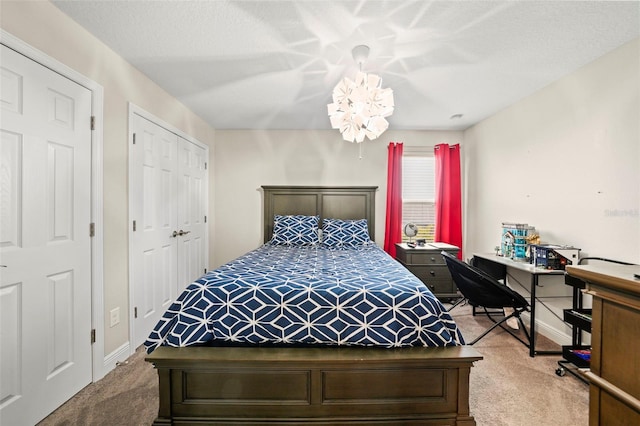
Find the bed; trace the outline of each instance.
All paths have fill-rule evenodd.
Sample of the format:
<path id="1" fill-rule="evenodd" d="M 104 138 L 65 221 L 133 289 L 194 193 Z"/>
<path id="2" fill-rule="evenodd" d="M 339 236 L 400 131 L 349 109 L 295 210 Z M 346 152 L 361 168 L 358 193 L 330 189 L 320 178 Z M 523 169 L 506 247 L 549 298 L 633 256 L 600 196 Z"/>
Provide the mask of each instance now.
<path id="1" fill-rule="evenodd" d="M 422 424 L 472 425 L 476 423 L 469 412 L 469 374 L 473 363 L 482 357 L 464 343 L 457 326 L 439 302 L 421 282 L 372 243 L 375 227 L 375 187 L 305 187 L 263 186 L 264 245 L 205 275 L 188 287 L 167 312 L 146 341 L 147 359 L 158 370 L 160 405 L 155 424 Z M 308 234 L 283 232 L 284 222 L 294 219 L 323 229 L 322 244 L 306 240 Z"/>

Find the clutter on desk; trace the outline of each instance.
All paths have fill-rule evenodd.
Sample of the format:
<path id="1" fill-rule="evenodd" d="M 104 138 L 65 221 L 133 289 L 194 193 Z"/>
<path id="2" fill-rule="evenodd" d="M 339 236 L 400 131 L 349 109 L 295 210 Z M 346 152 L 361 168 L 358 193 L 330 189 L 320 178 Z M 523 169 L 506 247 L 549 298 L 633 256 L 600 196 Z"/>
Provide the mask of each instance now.
<path id="1" fill-rule="evenodd" d="M 502 222 L 502 233 L 500 250 L 502 256 L 521 261 L 526 261 L 528 257 L 527 247 L 531 244 L 540 242 L 539 235 L 536 231 L 534 226 L 531 226 L 525 223 L 518 223 Z"/>
<path id="2" fill-rule="evenodd" d="M 497 254 L 518 261 L 527 262 L 537 267 L 552 270 L 564 270 L 566 265 L 578 264 L 580 249 L 568 246 L 549 244 L 541 244 L 540 234 L 536 231 L 535 227 L 525 223 L 502 222 L 502 233 L 500 246 L 496 248 Z"/>
<path id="3" fill-rule="evenodd" d="M 530 256 L 530 263 L 537 267 L 556 270 L 564 270 L 566 265 L 577 265 L 579 260 L 580 249 L 569 246 L 547 244 L 543 245 L 537 244 L 532 244 L 530 247 L 531 258 Z"/>

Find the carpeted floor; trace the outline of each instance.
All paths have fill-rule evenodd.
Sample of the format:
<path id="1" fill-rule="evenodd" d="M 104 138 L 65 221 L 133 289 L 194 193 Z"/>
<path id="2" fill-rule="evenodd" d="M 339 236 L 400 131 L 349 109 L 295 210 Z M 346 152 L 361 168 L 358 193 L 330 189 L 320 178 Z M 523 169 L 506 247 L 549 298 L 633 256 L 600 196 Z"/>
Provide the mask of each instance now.
<path id="1" fill-rule="evenodd" d="M 558 377 L 555 372 L 558 366 L 557 361 L 561 359 L 561 355 L 530 357 L 527 348 L 506 332 L 497 328 L 473 346 L 485 358 L 475 364 L 471 372 L 470 381 L 470 409 L 478 425 L 495 426 L 573 426 L 588 425 L 588 385 L 568 373 L 565 377 Z M 452 313 L 468 342 L 481 333 L 492 324 L 485 316 L 472 316 L 470 306 L 455 307 Z M 538 350 L 560 350 L 559 346 L 543 336 L 538 338 L 536 346 Z"/>
<path id="2" fill-rule="evenodd" d="M 529 357 L 527 348 L 507 333 L 498 328 L 473 346 L 483 355 L 484 359 L 476 363 L 471 372 L 470 409 L 479 426 L 579 426 L 588 424 L 588 386 L 570 374 L 560 378 L 555 373 L 560 356 L 543 356 Z M 145 352 L 139 349 L 127 361 L 108 374 L 101 380 L 88 386 L 40 423 L 41 426 L 58 425 L 126 426 L 150 425 L 156 416 L 158 408 L 158 385 L 156 373 L 152 366 L 144 361 Z M 486 317 L 472 315 L 470 306 L 458 306 L 451 312 L 468 342 L 492 324 Z M 559 349 L 556 345 L 543 337 L 538 342 L 538 349 Z"/>

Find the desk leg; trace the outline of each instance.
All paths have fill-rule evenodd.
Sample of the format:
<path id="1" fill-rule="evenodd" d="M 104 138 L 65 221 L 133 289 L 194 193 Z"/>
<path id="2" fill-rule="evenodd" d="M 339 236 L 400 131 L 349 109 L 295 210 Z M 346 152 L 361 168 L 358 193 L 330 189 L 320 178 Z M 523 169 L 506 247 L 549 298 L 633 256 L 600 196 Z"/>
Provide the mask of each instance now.
<path id="1" fill-rule="evenodd" d="M 535 317 L 536 295 L 536 290 L 538 283 L 538 278 L 537 274 L 531 274 L 530 285 L 531 285 L 530 292 L 531 296 L 530 307 L 530 348 L 529 346 L 530 357 L 535 357 L 536 352 L 535 347 L 536 332 L 535 328 L 536 326 Z"/>
<path id="2" fill-rule="evenodd" d="M 531 293 L 530 314 L 530 348 L 529 346 L 530 357 L 535 357 L 535 355 L 557 355 L 562 354 L 562 351 L 536 351 L 536 323 L 535 319 L 536 307 L 536 292 L 538 284 L 539 275 L 534 273 L 531 276 L 531 288 L 530 295 Z"/>

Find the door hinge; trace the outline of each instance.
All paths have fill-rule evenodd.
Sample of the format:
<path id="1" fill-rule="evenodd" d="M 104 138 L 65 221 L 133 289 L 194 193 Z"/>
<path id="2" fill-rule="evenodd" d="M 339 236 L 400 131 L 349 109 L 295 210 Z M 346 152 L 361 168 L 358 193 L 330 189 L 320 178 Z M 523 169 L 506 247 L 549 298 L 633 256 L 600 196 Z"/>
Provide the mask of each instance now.
<path id="1" fill-rule="evenodd" d="M 207 170 L 207 162 L 205 162 L 204 165 L 204 169 Z"/>
<path id="2" fill-rule="evenodd" d="M 90 223 L 90 228 L 89 233 L 90 231 L 90 237 L 94 237 L 95 235 L 95 223 Z"/>
<path id="3" fill-rule="evenodd" d="M 206 275 L 207 270 L 208 269 L 204 268 L 204 272 Z"/>
<path id="4" fill-rule="evenodd" d="M 133 133 L 133 144 L 136 144 L 136 135 L 137 134 Z"/>
<path id="5" fill-rule="evenodd" d="M 93 329 L 91 331 L 91 344 L 95 343 L 96 341 L 96 331 L 97 330 Z"/>
<path id="6" fill-rule="evenodd" d="M 91 116 L 90 121 L 90 128 L 91 130 L 95 130 L 95 116 Z"/>
<path id="7" fill-rule="evenodd" d="M 135 233 L 136 229 L 136 220 L 134 220 L 133 223 L 133 230 Z"/>
<path id="8" fill-rule="evenodd" d="M 207 216 L 204 216 L 204 223 L 207 223 Z"/>
<path id="9" fill-rule="evenodd" d="M 137 318 L 138 316 L 137 311 L 137 307 L 134 307 L 134 318 Z"/>

